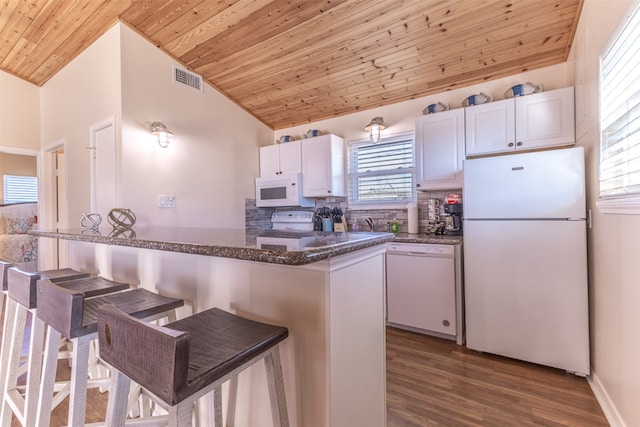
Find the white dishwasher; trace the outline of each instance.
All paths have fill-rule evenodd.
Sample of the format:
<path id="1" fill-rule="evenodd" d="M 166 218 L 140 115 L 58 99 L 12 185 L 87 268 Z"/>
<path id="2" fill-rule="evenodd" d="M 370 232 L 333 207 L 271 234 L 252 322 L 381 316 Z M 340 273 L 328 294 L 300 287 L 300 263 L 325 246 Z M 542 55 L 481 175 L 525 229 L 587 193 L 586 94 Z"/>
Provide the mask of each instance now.
<path id="1" fill-rule="evenodd" d="M 387 295 L 387 321 L 388 325 L 455 340 L 459 345 L 464 343 L 463 329 L 464 323 L 463 317 L 460 245 L 408 243 L 388 243 L 386 257 Z"/>

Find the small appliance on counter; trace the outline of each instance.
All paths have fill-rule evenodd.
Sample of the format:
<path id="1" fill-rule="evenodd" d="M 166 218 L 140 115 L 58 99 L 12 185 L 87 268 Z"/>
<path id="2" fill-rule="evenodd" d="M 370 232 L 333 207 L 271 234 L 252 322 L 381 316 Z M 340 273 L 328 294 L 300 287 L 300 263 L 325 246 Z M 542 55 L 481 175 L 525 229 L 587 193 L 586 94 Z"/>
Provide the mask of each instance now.
<path id="1" fill-rule="evenodd" d="M 450 235 L 462 235 L 462 204 L 450 204 L 444 203 L 444 210 L 445 234 Z"/>
<path id="2" fill-rule="evenodd" d="M 462 195 L 459 193 L 448 193 L 445 198 L 444 203 L 444 233 L 448 235 L 462 235 L 462 216 L 463 212 L 462 207 Z"/>

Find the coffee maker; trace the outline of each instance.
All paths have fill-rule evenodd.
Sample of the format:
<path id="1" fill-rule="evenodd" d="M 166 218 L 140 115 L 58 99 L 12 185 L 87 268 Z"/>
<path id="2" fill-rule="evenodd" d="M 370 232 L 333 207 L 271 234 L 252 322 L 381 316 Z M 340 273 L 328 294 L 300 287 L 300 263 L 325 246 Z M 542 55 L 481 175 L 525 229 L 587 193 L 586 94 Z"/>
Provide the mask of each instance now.
<path id="1" fill-rule="evenodd" d="M 462 204 L 446 204 L 445 202 L 444 208 L 445 234 L 450 235 L 462 235 Z"/>

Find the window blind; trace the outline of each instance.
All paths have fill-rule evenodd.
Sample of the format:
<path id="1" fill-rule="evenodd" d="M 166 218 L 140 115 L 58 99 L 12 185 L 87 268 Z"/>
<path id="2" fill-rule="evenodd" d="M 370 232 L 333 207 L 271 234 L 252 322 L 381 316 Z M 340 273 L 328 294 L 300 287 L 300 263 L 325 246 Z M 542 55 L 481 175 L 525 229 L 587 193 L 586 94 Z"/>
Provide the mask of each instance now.
<path id="1" fill-rule="evenodd" d="M 627 21 L 616 34 L 600 59 L 600 120 L 601 124 L 600 171 L 600 198 L 607 198 L 640 194 L 640 16 L 637 4 Z"/>
<path id="2" fill-rule="evenodd" d="M 408 202 L 414 199 L 415 191 L 414 144 L 412 135 L 404 135 L 382 139 L 378 144 L 373 144 L 367 140 L 351 144 L 349 152 L 349 203 L 358 205 L 400 202 Z"/>
<path id="3" fill-rule="evenodd" d="M 38 200 L 38 188 L 37 177 L 27 176 L 3 175 L 4 204 L 23 202 L 33 202 Z"/>

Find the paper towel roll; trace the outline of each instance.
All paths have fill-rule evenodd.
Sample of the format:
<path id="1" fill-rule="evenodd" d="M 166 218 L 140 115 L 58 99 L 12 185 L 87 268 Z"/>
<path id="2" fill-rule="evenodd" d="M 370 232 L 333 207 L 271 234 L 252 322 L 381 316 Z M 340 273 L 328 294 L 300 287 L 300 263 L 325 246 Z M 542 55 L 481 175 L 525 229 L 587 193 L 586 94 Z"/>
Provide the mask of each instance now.
<path id="1" fill-rule="evenodd" d="M 418 206 L 414 203 L 410 203 L 407 205 L 408 215 L 408 232 L 411 234 L 419 234 L 418 213 Z"/>

